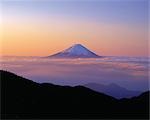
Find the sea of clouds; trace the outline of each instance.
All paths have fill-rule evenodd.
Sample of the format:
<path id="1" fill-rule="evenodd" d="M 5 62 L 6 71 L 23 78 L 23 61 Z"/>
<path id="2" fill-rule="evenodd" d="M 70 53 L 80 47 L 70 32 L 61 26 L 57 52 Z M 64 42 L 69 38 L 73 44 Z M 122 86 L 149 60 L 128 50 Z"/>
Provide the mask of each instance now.
<path id="1" fill-rule="evenodd" d="M 83 85 L 87 83 L 94 83 L 107 84 L 114 83 L 131 90 L 140 90 L 144 91 L 148 89 L 149 89 L 149 79 L 150 67 L 149 63 L 150 59 L 146 57 L 117 57 L 111 56 L 113 57 L 107 57 L 92 59 L 54 59 L 38 57 L 22 57 L 4 56 L 6 57 L 1 57 L 0 62 L 0 69 L 6 70 L 17 74 L 24 77 L 32 80 L 39 83 L 51 83 L 61 85 L 68 85 L 72 86 L 79 85 Z"/>

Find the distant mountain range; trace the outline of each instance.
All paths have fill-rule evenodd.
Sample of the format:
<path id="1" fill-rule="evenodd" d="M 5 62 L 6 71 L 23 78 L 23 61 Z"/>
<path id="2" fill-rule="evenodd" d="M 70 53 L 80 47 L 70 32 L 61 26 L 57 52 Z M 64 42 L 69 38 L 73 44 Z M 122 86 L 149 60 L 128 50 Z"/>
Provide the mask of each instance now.
<path id="1" fill-rule="evenodd" d="M 37 119 L 52 118 L 65 118 L 63 119 L 72 118 L 87 118 L 85 119 L 92 118 L 90 119 L 99 118 L 107 118 L 107 119 L 111 118 L 117 119 L 121 118 L 140 119 L 138 118 L 145 119 L 143 118 L 149 119 L 149 96 L 150 92 L 145 92 L 136 97 L 128 99 L 123 99 L 119 100 L 105 94 L 96 92 L 88 88 L 81 86 L 72 87 L 66 86 L 61 86 L 50 84 L 45 83 L 43 84 L 39 84 L 32 81 L 16 75 L 12 73 L 0 70 L 1 80 L 1 119 L 21 119 L 26 118 L 24 119 L 31 118 Z"/>
<path id="2" fill-rule="evenodd" d="M 95 91 L 103 93 L 114 97 L 119 99 L 124 98 L 131 98 L 131 97 L 140 95 L 142 92 L 140 91 L 132 91 L 125 88 L 121 87 L 118 85 L 113 83 L 108 85 L 99 84 L 95 83 L 89 83 L 84 85 L 82 85 L 89 88 Z"/>
<path id="3" fill-rule="evenodd" d="M 76 44 L 67 49 L 61 52 L 57 53 L 53 55 L 47 56 L 50 58 L 97 58 L 101 57 L 99 56 L 93 52 L 87 49 L 87 48 L 80 44 Z"/>

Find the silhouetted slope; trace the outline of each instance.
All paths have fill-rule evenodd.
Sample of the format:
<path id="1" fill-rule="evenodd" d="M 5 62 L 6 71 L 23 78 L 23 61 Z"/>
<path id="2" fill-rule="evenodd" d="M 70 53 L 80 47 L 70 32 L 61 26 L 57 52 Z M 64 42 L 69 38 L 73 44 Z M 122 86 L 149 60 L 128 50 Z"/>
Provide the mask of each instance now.
<path id="1" fill-rule="evenodd" d="M 148 103 L 148 99 L 149 91 L 143 94 L 138 97 L 131 99 L 126 99 L 118 100 L 112 97 L 96 92 L 84 87 L 80 86 L 73 87 L 63 86 L 59 86 L 51 84 L 39 84 L 18 76 L 14 74 L 4 71 L 0 71 L 1 77 L 2 103 L 2 118 L 148 118 L 148 108 L 147 110 Z"/>
<path id="2" fill-rule="evenodd" d="M 119 99 L 124 98 L 131 98 L 131 97 L 140 95 L 142 92 L 140 91 L 135 91 L 129 90 L 123 87 L 120 87 L 119 85 L 112 83 L 108 85 L 99 84 L 95 83 L 88 83 L 84 85 L 82 85 L 89 88 L 95 91 L 100 92 L 105 94 L 110 95 L 114 97 Z"/>

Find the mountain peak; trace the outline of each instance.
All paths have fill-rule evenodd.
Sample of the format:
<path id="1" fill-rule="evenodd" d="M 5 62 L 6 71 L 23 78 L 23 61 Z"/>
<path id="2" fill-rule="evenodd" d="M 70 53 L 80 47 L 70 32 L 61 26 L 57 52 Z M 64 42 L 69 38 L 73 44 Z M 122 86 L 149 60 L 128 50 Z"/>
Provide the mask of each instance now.
<path id="1" fill-rule="evenodd" d="M 73 46 L 75 47 L 76 46 L 84 46 L 80 44 L 74 44 Z"/>
<path id="2" fill-rule="evenodd" d="M 72 47 L 79 47 L 86 48 L 81 44 L 76 44 L 72 45 Z"/>
<path id="3" fill-rule="evenodd" d="M 87 48 L 80 44 L 75 44 L 73 45 L 67 49 L 63 50 L 63 51 L 58 53 L 51 56 L 48 57 L 62 58 L 96 58 L 100 57 L 93 52 L 87 49 Z"/>

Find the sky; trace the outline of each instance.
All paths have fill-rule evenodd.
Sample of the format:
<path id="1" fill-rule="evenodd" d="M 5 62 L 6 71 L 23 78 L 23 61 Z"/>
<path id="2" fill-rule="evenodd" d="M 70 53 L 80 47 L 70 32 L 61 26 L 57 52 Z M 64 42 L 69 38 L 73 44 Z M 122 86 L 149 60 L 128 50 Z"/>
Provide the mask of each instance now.
<path id="1" fill-rule="evenodd" d="M 0 3 L 0 40 L 1 46 L 0 55 L 21 56 L 46 56 L 54 54 L 67 48 L 73 45 L 78 43 L 82 44 L 97 54 L 107 56 L 148 56 L 148 0 L 71 0 L 32 0 L 22 0 L 18 1 L 8 0 L 2 0 Z"/>

